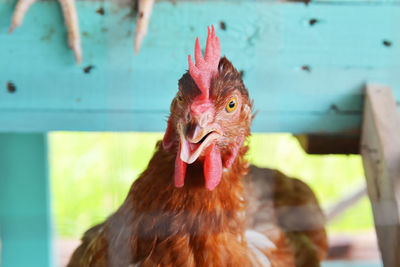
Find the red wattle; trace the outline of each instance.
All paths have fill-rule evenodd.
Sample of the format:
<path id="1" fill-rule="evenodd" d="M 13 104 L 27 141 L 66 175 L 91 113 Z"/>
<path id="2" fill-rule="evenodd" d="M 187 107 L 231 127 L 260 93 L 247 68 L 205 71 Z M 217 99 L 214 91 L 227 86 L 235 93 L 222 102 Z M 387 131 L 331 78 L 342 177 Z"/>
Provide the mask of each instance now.
<path id="1" fill-rule="evenodd" d="M 207 189 L 211 191 L 218 185 L 221 179 L 222 175 L 222 163 L 221 154 L 219 149 L 215 144 L 211 144 L 207 149 L 205 153 L 205 157 L 203 169 L 204 170 L 205 184 Z"/>
<path id="2" fill-rule="evenodd" d="M 178 152 L 176 158 L 175 164 L 175 168 L 174 177 L 175 187 L 180 188 L 184 186 L 184 182 L 186 173 L 186 170 L 187 164 L 181 160 L 180 156 L 181 152 L 181 144 L 179 144 L 179 147 Z"/>

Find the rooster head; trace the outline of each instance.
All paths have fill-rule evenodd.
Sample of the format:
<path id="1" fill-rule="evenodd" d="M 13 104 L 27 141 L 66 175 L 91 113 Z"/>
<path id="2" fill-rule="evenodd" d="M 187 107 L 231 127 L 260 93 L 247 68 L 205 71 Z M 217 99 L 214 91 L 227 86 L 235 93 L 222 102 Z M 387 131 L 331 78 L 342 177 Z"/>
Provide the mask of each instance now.
<path id="1" fill-rule="evenodd" d="M 164 150 L 177 152 L 175 164 L 174 182 L 176 187 L 184 187 L 187 165 L 200 161 L 203 165 L 203 173 L 206 189 L 213 190 L 221 180 L 223 168 L 231 168 L 245 139 L 250 133 L 250 125 L 252 117 L 252 104 L 249 98 L 248 92 L 244 85 L 239 73 L 225 57 L 220 58 L 220 43 L 213 26 L 208 31 L 207 41 L 204 58 L 203 58 L 198 38 L 195 45 L 195 65 L 189 54 L 189 71 L 185 73 L 179 81 L 179 90 L 171 105 L 167 129 L 163 141 Z"/>

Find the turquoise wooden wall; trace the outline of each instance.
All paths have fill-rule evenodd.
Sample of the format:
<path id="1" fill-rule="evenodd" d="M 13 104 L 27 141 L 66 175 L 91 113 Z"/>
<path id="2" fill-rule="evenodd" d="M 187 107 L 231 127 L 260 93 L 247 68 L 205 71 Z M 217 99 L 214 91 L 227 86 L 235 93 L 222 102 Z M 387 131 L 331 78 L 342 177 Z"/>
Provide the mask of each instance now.
<path id="1" fill-rule="evenodd" d="M 0 266 L 5 267 L 21 267 L 25 266 L 40 267 L 44 267 L 51 263 L 52 251 L 50 239 L 52 230 L 50 218 L 49 205 L 49 186 L 47 176 L 47 140 L 45 134 L 6 134 L 2 133 L 0 136 L 0 235 L 2 246 Z"/>
<path id="2" fill-rule="evenodd" d="M 7 34 L 15 0 L 0 0 L 0 133 L 0 173 L 0 237 L 3 243 L 2 259 L 3 267 L 51 265 L 51 235 L 47 167 L 46 132 L 56 130 L 93 131 L 164 131 L 170 102 L 177 90 L 177 81 L 187 68 L 187 55 L 193 53 L 195 36 L 199 36 L 204 46 L 207 25 L 214 24 L 221 39 L 222 51 L 244 75 L 245 82 L 259 112 L 253 124 L 253 131 L 265 132 L 320 133 L 339 133 L 358 134 L 361 118 L 364 85 L 369 82 L 387 84 L 393 87 L 397 101 L 400 101 L 400 0 L 317 0 L 308 4 L 267 0 L 263 1 L 158 1 L 154 8 L 148 33 L 139 56 L 133 53 L 134 18 L 130 15 L 130 7 L 123 1 L 77 1 L 84 55 L 83 63 L 79 66 L 75 65 L 74 58 L 67 45 L 66 34 L 59 6 L 55 1 L 39 1 L 29 11 L 22 26 L 11 35 Z M 103 16 L 95 12 L 101 6 L 106 11 Z M 16 90 L 9 90 L 11 82 Z M 219 27 L 223 21 L 226 29 Z M 23 243 L 17 241 L 27 237 Z"/>
<path id="3" fill-rule="evenodd" d="M 259 113 L 253 124 L 253 131 L 274 132 L 279 131 L 299 133 L 320 132 L 356 132 L 360 123 L 362 96 L 362 89 L 367 82 L 390 84 L 394 88 L 397 99 L 400 99 L 400 6 L 398 1 L 317 1 L 308 5 L 301 3 L 286 3 L 271 1 L 160 1 L 155 5 L 148 33 L 139 56 L 134 56 L 133 49 L 134 18 L 129 16 L 130 8 L 125 4 L 117 2 L 78 1 L 78 9 L 84 54 L 82 66 L 75 66 L 73 55 L 66 44 L 66 33 L 58 4 L 52 1 L 37 2 L 28 13 L 23 25 L 11 35 L 7 34 L 14 1 L 0 0 L 0 131 L 35 132 L 54 130 L 141 131 L 162 131 L 165 127 L 165 120 L 170 102 L 177 89 L 177 81 L 187 68 L 187 55 L 193 52 L 194 40 L 198 35 L 204 45 L 206 34 L 206 25 L 214 24 L 221 39 L 222 53 L 230 59 L 238 69 L 244 71 L 244 78 Z M 6 84 L 10 81 L 18 88 L 15 93 L 7 92 Z M 102 16 L 95 11 L 103 5 L 106 13 Z M 90 73 L 84 73 L 84 67 L 93 66 Z M 227 26 L 225 30 L 218 28 L 221 21 Z"/>

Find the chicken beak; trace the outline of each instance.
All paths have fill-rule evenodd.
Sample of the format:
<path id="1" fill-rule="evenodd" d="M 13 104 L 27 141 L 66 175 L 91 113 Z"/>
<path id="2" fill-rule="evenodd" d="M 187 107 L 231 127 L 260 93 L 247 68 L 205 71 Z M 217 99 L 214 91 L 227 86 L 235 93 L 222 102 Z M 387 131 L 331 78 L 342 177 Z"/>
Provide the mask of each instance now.
<path id="1" fill-rule="evenodd" d="M 196 123 L 189 123 L 185 127 L 181 126 L 180 133 L 180 143 L 181 147 L 180 152 L 180 157 L 182 161 L 188 164 L 191 164 L 196 161 L 211 144 L 222 135 L 220 130 L 216 127 L 202 127 Z"/>
<path id="2" fill-rule="evenodd" d="M 221 180 L 222 174 L 222 160 L 220 150 L 215 141 L 222 135 L 218 130 L 213 128 L 203 129 L 197 129 L 196 125 L 193 131 L 195 135 L 188 136 L 184 134 L 182 124 L 178 124 L 178 130 L 180 134 L 180 142 L 178 150 L 178 155 L 176 156 L 174 177 L 175 185 L 178 188 L 183 187 L 186 175 L 187 164 L 190 164 L 196 161 L 200 156 L 204 156 L 203 167 L 203 171 L 206 188 L 211 191 L 218 185 Z"/>
<path id="3" fill-rule="evenodd" d="M 175 185 L 178 188 L 183 187 L 186 173 L 187 164 L 191 164 L 197 160 L 201 156 L 203 156 L 203 171 L 206 188 L 211 191 L 219 184 L 222 176 L 222 160 L 220 150 L 216 143 L 216 139 L 222 136 L 222 131 L 217 127 L 210 127 L 204 128 L 196 124 L 186 127 L 181 124 L 178 124 L 178 131 L 180 135 L 180 142 L 175 163 L 175 171 L 174 175 Z"/>
<path id="4" fill-rule="evenodd" d="M 194 101 L 190 107 L 190 119 L 185 125 L 182 120 L 177 126 L 177 130 L 180 138 L 178 152 L 175 163 L 175 172 L 174 176 L 175 182 L 175 186 L 179 188 L 184 186 L 184 182 L 186 175 L 187 164 L 191 164 L 200 158 L 203 163 L 203 171 L 206 188 L 211 191 L 219 184 L 222 176 L 222 161 L 220 149 L 216 142 L 216 140 L 222 136 L 223 132 L 220 126 L 214 122 L 214 107 L 210 101 Z"/>

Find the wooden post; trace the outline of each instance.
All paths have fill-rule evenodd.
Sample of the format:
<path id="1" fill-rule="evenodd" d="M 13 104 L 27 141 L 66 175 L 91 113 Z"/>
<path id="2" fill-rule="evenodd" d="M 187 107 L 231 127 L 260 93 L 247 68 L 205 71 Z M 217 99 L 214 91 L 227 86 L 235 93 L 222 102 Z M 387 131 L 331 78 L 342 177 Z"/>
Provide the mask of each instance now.
<path id="1" fill-rule="evenodd" d="M 47 171 L 47 145 L 46 134 L 0 134 L 0 237 L 2 241 L 2 253 L 0 266 L 5 267 L 29 266 L 46 267 L 51 266 L 52 262 L 51 232 L 49 194 L 49 185 Z"/>
<path id="2" fill-rule="evenodd" d="M 367 182 L 368 192 L 374 215 L 375 226 L 382 258 L 385 267 L 389 267 L 400 266 L 400 218 L 399 214 L 400 200 L 400 118 L 397 105 L 390 88 L 384 86 L 368 85 L 366 89 L 366 94 L 364 108 L 361 143 L 361 151 Z"/>

